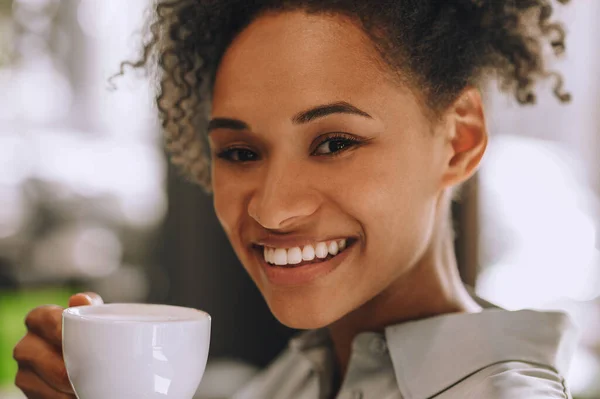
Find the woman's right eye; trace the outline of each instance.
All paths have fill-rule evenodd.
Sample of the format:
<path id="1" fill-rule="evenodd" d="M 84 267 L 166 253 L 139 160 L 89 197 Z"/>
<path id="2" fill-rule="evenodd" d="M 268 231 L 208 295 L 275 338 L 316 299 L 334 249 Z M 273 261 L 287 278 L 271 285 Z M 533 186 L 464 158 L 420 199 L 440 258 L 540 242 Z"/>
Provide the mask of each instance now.
<path id="1" fill-rule="evenodd" d="M 218 157 L 226 160 L 232 162 L 247 162 L 254 161 L 258 159 L 258 155 L 252 151 L 244 148 L 231 148 L 221 152 L 217 155 Z"/>

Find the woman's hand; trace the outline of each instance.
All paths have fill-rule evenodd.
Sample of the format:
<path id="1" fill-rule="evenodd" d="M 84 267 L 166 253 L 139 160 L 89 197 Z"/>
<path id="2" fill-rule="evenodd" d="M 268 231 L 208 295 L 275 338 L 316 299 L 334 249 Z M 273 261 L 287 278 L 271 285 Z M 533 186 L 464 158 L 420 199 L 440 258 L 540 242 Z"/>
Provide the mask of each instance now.
<path id="1" fill-rule="evenodd" d="M 75 398 L 66 370 L 62 353 L 62 307 L 55 305 L 45 305 L 33 309 L 26 317 L 25 322 L 28 332 L 14 348 L 13 355 L 18 364 L 18 371 L 15 381 L 16 386 L 23 391 L 28 399 L 54 399 Z M 68 307 L 103 304 L 103 299 L 95 293 L 81 293 L 73 296 L 69 299 Z"/>

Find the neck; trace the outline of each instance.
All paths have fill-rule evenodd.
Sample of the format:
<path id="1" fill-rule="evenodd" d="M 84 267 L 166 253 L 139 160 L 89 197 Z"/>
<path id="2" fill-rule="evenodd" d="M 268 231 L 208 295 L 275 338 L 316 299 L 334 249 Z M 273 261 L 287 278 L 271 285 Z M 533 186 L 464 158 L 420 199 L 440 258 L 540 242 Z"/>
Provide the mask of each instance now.
<path id="1" fill-rule="evenodd" d="M 351 351 L 352 341 L 357 334 L 367 331 L 383 332 L 385 327 L 404 322 L 426 318 L 448 313 L 477 312 L 482 309 L 469 295 L 459 276 L 454 248 L 452 225 L 450 215 L 449 199 L 439 206 L 438 213 L 436 233 L 432 236 L 429 247 L 422 258 L 404 275 L 393 283 L 383 292 L 365 304 L 329 326 L 330 335 L 333 341 L 337 363 L 341 376 L 345 375 Z"/>

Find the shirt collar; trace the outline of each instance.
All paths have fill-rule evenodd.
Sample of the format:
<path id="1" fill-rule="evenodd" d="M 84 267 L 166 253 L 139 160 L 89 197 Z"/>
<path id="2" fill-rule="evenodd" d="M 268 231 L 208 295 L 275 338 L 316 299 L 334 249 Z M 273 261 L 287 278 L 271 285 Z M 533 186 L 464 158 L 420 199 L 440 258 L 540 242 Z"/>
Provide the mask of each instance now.
<path id="1" fill-rule="evenodd" d="M 559 312 L 540 312 L 531 310 L 511 311 L 505 310 L 471 294 L 484 309 L 481 313 L 449 314 L 389 326 L 385 330 L 385 336 L 399 388 L 404 399 L 425 399 L 433 397 L 472 374 L 496 363 L 511 361 L 521 361 L 550 367 L 565 376 L 577 341 L 577 331 L 570 316 Z M 305 353 L 331 346 L 331 339 L 327 328 L 304 331 L 289 342 L 291 350 Z M 363 333 L 356 337 L 357 342 L 369 334 Z"/>
<path id="2" fill-rule="evenodd" d="M 331 345 L 331 339 L 327 328 L 319 328 L 321 329 L 307 330 L 303 331 L 289 340 L 288 345 L 291 350 L 297 352 L 305 352 L 311 349 L 320 347 L 329 346 Z"/>
<path id="3" fill-rule="evenodd" d="M 511 361 L 521 361 L 551 367 L 562 375 L 566 375 L 576 343 L 576 330 L 569 316 L 558 312 L 541 312 L 530 310 L 510 311 L 488 306 L 482 312 L 467 314 L 449 314 L 391 326 L 385 329 L 385 333 L 397 381 L 404 399 L 426 399 L 436 395 L 472 374 L 496 363 Z"/>

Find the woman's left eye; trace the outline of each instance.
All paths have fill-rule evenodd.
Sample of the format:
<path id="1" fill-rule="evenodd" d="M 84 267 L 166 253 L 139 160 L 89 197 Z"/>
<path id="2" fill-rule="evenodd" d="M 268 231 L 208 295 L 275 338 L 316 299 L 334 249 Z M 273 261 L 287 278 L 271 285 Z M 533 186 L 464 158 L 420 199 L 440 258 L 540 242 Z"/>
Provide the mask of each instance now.
<path id="1" fill-rule="evenodd" d="M 328 155 L 335 154 L 354 146 L 357 145 L 359 140 L 355 138 L 343 136 L 338 137 L 330 137 L 325 140 L 315 149 L 314 154 L 317 155 Z"/>

